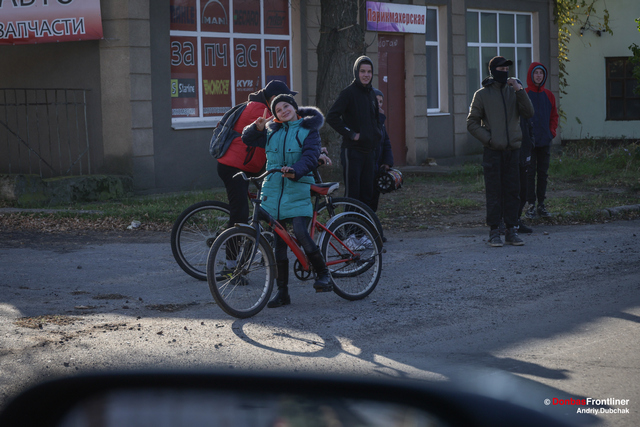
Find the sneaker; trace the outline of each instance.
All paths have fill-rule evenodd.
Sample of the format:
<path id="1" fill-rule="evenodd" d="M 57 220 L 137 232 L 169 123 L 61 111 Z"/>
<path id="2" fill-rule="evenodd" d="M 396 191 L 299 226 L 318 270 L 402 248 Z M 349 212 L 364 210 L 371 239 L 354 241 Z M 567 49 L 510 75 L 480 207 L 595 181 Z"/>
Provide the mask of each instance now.
<path id="1" fill-rule="evenodd" d="M 540 217 L 545 218 L 549 218 L 552 216 L 546 209 L 544 205 L 545 204 L 540 204 L 537 209 L 537 212 Z"/>
<path id="2" fill-rule="evenodd" d="M 488 244 L 493 247 L 501 247 L 503 246 L 503 242 L 500 235 L 499 229 L 494 229 L 496 230 L 491 230 L 489 239 Z"/>
<path id="3" fill-rule="evenodd" d="M 505 236 L 505 244 L 509 245 L 520 246 L 524 245 L 524 241 L 519 237 L 517 233 L 517 229 L 515 227 L 507 230 L 507 232 Z"/>
<path id="4" fill-rule="evenodd" d="M 501 235 L 505 235 L 506 233 L 506 227 L 503 219 L 501 219 L 500 222 L 498 229 Z"/>
<path id="5" fill-rule="evenodd" d="M 372 249 L 374 246 L 373 242 L 368 238 L 368 237 L 364 236 L 359 239 L 358 240 L 358 249 Z"/>
<path id="6" fill-rule="evenodd" d="M 521 233 L 530 234 L 533 232 L 532 228 L 529 227 L 523 223 L 521 219 L 518 219 L 518 224 L 517 229 L 518 233 Z"/>
<path id="7" fill-rule="evenodd" d="M 351 251 L 356 250 L 359 244 L 359 239 L 353 234 L 352 233 L 345 241 L 344 239 L 344 243 Z"/>
<path id="8" fill-rule="evenodd" d="M 525 215 L 528 219 L 532 219 L 536 218 L 537 215 L 534 203 L 529 206 L 529 208 L 525 214 Z"/>
<path id="9" fill-rule="evenodd" d="M 226 266 L 217 274 L 216 279 L 218 281 L 223 281 L 228 280 L 231 285 L 236 286 L 245 286 L 249 283 L 246 277 L 239 275 L 233 275 L 235 274 L 234 270 Z"/>

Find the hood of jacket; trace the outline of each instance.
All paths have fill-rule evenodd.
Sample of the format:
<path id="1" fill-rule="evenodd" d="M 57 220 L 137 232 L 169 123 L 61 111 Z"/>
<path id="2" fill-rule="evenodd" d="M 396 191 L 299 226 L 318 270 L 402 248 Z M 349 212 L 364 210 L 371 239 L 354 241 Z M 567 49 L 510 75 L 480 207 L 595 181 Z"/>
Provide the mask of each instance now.
<path id="1" fill-rule="evenodd" d="M 270 109 L 270 107 L 268 103 L 268 101 L 264 93 L 264 89 L 259 90 L 259 91 L 251 93 L 248 97 L 248 101 L 258 102 L 264 104 Z"/>
<path id="2" fill-rule="evenodd" d="M 527 89 L 537 92 L 542 92 L 544 88 L 548 75 L 548 71 L 544 65 L 538 62 L 533 62 L 530 66 L 528 71 L 527 78 Z M 540 85 L 536 85 L 533 80 L 533 72 L 537 69 L 542 69 L 544 73 L 543 79 Z"/>
<path id="3" fill-rule="evenodd" d="M 324 124 L 324 116 L 318 108 L 309 106 L 310 107 L 301 107 L 296 111 L 301 120 L 300 126 L 305 129 L 312 130 L 319 130 Z M 274 132 L 281 128 L 285 124 L 281 122 L 277 122 L 272 120 L 267 125 L 268 130 Z"/>
<path id="4" fill-rule="evenodd" d="M 371 81 L 368 85 L 363 85 L 359 78 L 359 72 L 360 66 L 364 63 L 369 63 L 372 68 L 372 75 L 374 71 L 373 61 L 369 57 L 365 56 L 359 56 L 354 63 L 353 70 L 354 80 L 359 87 L 366 88 L 372 88 Z"/>

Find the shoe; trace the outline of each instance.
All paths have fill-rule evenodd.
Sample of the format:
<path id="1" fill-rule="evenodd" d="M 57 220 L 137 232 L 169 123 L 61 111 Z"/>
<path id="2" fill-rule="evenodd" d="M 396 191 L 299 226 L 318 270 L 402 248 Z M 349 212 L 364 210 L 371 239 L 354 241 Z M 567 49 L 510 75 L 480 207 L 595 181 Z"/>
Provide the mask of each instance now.
<path id="1" fill-rule="evenodd" d="M 509 245 L 520 246 L 524 245 L 524 241 L 519 237 L 517 233 L 517 229 L 515 227 L 507 229 L 507 232 L 505 236 L 505 244 Z"/>
<path id="2" fill-rule="evenodd" d="M 500 232 L 499 229 L 495 229 L 490 231 L 490 237 L 488 243 L 490 246 L 495 247 L 501 247 L 503 246 L 503 242 L 500 236 Z"/>
<path id="3" fill-rule="evenodd" d="M 364 236 L 359 239 L 358 240 L 358 244 L 357 248 L 358 250 L 367 249 L 372 249 L 374 246 L 373 242 L 368 238 L 368 237 Z"/>
<path id="4" fill-rule="evenodd" d="M 333 280 L 331 276 L 330 272 L 321 253 L 319 249 L 316 249 L 315 251 L 308 254 L 308 258 L 314 269 L 316 273 L 316 280 L 313 286 L 317 293 L 324 292 L 329 292 L 333 291 Z"/>
<path id="5" fill-rule="evenodd" d="M 518 233 L 530 234 L 533 232 L 532 228 L 529 227 L 523 223 L 521 219 L 518 219 L 518 224 L 517 229 Z"/>
<path id="6" fill-rule="evenodd" d="M 506 231 L 506 227 L 503 219 L 501 219 L 500 222 L 498 229 L 501 235 L 505 235 Z"/>
<path id="7" fill-rule="evenodd" d="M 229 280 L 229 283 L 234 286 L 245 286 L 248 284 L 248 280 L 246 277 L 239 275 L 235 275 L 235 270 L 225 266 L 217 275 L 216 280 L 220 281 Z"/>
<path id="8" fill-rule="evenodd" d="M 359 239 L 354 235 L 356 234 L 351 234 L 348 238 L 344 240 L 344 244 L 351 250 L 353 251 L 357 250 L 357 249 L 359 245 Z"/>
<path id="9" fill-rule="evenodd" d="M 543 218 L 549 218 L 552 216 L 546 209 L 544 204 L 539 204 L 537 210 L 538 215 Z"/>
<path id="10" fill-rule="evenodd" d="M 277 271 L 277 277 L 276 281 L 277 287 L 277 292 L 273 298 L 268 302 L 267 307 L 270 308 L 275 308 L 290 304 L 291 302 L 290 297 L 288 293 L 288 286 L 289 264 L 288 259 L 284 261 L 280 261 L 276 263 Z"/>
<path id="11" fill-rule="evenodd" d="M 533 204 L 531 204 L 525 215 L 528 219 L 532 219 L 536 218 L 537 214 L 536 212 L 535 205 Z"/>

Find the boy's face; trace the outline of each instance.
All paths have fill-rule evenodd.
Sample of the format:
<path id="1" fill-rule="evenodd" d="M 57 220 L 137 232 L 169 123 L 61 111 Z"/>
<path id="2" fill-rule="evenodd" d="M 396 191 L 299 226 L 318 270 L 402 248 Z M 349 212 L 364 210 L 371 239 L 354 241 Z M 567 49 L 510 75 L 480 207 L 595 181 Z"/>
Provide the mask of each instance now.
<path id="1" fill-rule="evenodd" d="M 380 109 L 382 109 L 384 99 L 383 96 L 377 95 L 376 96 L 379 108 Z"/>
<path id="2" fill-rule="evenodd" d="M 542 69 L 535 69 L 533 73 L 533 80 L 536 85 L 540 85 L 542 82 L 544 78 L 544 73 Z"/>
<path id="3" fill-rule="evenodd" d="M 367 85 L 371 82 L 372 78 L 372 67 L 370 64 L 364 63 L 366 64 L 361 64 L 359 70 L 358 75 L 359 73 L 359 79 L 362 84 L 366 86 Z"/>

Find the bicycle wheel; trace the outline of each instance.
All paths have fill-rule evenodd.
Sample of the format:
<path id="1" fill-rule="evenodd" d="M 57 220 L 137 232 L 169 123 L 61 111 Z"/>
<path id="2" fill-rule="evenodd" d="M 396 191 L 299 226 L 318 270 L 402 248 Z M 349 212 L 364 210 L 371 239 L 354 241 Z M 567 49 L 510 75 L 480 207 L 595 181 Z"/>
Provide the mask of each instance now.
<path id="1" fill-rule="evenodd" d="M 207 280 L 206 273 L 206 265 L 208 252 L 217 236 L 227 228 L 229 219 L 229 207 L 226 203 L 215 201 L 203 201 L 190 206 L 182 212 L 174 224 L 171 233 L 171 246 L 173 255 L 180 267 L 188 274 L 200 280 Z"/>
<path id="2" fill-rule="evenodd" d="M 376 233 L 371 226 L 361 219 L 356 217 L 345 216 L 335 221 L 328 229 L 336 236 L 326 233 L 321 244 L 321 250 L 334 280 L 334 290 L 339 296 L 348 300 L 356 300 L 364 298 L 371 293 L 378 283 L 381 274 L 382 264 L 382 259 L 380 239 L 376 239 Z"/>
<path id="3" fill-rule="evenodd" d="M 318 218 L 319 222 L 326 223 L 330 217 L 339 214 L 339 213 L 352 211 L 363 214 L 366 218 L 367 217 L 378 233 L 380 241 L 384 240 L 383 229 L 377 214 L 367 205 L 359 200 L 347 197 L 343 197 L 339 198 L 331 198 L 331 206 L 333 210 L 333 213 L 330 212 L 326 201 L 321 203 L 318 208 Z"/>
<path id="4" fill-rule="evenodd" d="M 259 240 L 256 254 L 251 263 L 251 257 L 256 246 L 255 231 L 247 226 L 231 228 L 225 231 L 216 239 L 209 253 L 206 267 L 208 284 L 211 292 L 218 305 L 228 314 L 234 317 L 241 318 L 251 317 L 261 311 L 267 303 L 271 295 L 276 272 L 273 252 L 263 235 Z"/>

